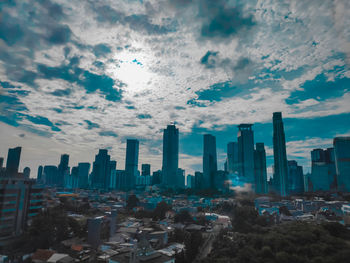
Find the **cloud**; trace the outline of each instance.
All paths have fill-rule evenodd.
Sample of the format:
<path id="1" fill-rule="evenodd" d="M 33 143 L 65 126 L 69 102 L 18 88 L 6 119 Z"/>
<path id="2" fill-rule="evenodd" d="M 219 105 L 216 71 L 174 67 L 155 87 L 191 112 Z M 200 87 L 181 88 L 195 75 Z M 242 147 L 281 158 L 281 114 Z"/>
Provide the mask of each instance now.
<path id="1" fill-rule="evenodd" d="M 107 136 L 114 137 L 118 137 L 118 135 L 113 131 L 100 131 L 99 134 L 101 136 Z"/>

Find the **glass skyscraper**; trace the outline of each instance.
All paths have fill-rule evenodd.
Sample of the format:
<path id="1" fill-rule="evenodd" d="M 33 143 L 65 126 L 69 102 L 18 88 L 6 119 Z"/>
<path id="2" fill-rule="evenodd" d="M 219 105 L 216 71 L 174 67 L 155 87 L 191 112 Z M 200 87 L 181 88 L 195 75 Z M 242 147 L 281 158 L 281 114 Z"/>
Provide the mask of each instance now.
<path id="1" fill-rule="evenodd" d="M 89 180 L 88 180 L 90 168 L 90 163 L 79 163 L 78 166 L 78 182 L 79 188 L 87 189 L 89 186 Z"/>
<path id="2" fill-rule="evenodd" d="M 264 194 L 268 192 L 267 187 L 267 179 L 266 158 L 266 154 L 264 146 L 264 143 L 256 143 L 256 148 L 254 152 L 254 157 L 255 177 L 255 192 L 258 194 Z"/>
<path id="3" fill-rule="evenodd" d="M 343 191 L 350 192 L 350 137 L 336 137 L 333 141 L 335 156 L 336 171 L 337 175 L 338 190 Z"/>
<path id="4" fill-rule="evenodd" d="M 227 172 L 231 174 L 236 173 L 238 173 L 238 143 L 236 142 L 229 142 L 227 145 Z"/>
<path id="5" fill-rule="evenodd" d="M 95 156 L 95 160 L 93 164 L 91 183 L 92 188 L 97 189 L 106 189 L 109 187 L 110 177 L 110 157 L 108 154 L 108 150 L 106 149 L 100 149 L 98 154 Z"/>
<path id="6" fill-rule="evenodd" d="M 298 164 L 295 160 L 291 160 L 289 161 L 288 162 L 288 193 L 291 194 L 299 194 L 304 192 L 304 180 L 303 167 L 299 165 Z"/>
<path id="7" fill-rule="evenodd" d="M 287 191 L 288 187 L 287 185 L 288 175 L 286 148 L 285 138 L 284 127 L 282 119 L 282 112 L 273 112 L 273 139 L 274 161 L 274 173 L 273 177 L 275 186 L 275 190 L 282 196 L 286 196 L 288 195 Z"/>
<path id="8" fill-rule="evenodd" d="M 254 137 L 252 128 L 252 124 L 240 124 L 238 127 L 239 131 L 238 132 L 238 139 L 237 137 L 238 143 L 238 170 L 240 178 L 243 182 L 248 183 L 254 184 L 255 179 L 254 170 Z"/>
<path id="9" fill-rule="evenodd" d="M 56 185 L 63 187 L 65 186 L 65 180 L 66 182 L 69 175 L 69 155 L 67 154 L 62 154 L 61 156 L 60 163 L 58 166 L 58 177 L 56 180 Z"/>
<path id="10" fill-rule="evenodd" d="M 179 131 L 174 124 L 166 126 L 168 128 L 163 130 L 163 149 L 162 172 L 162 183 L 164 187 L 176 188 L 178 183 L 177 177 L 179 149 Z"/>
<path id="11" fill-rule="evenodd" d="M 8 154 L 6 168 L 6 172 L 8 176 L 15 176 L 18 174 L 19 162 L 20 164 L 21 147 L 17 147 L 15 148 L 11 148 L 8 150 Z"/>
<path id="12" fill-rule="evenodd" d="M 214 177 L 217 171 L 217 163 L 216 142 L 216 137 L 210 134 L 205 134 L 203 137 L 203 187 L 206 189 L 213 188 L 214 186 Z"/>
<path id="13" fill-rule="evenodd" d="M 334 156 L 334 148 L 329 148 L 325 150 L 321 149 L 315 149 L 311 151 L 311 158 L 312 162 L 311 173 L 309 177 L 309 189 L 307 190 L 314 191 L 324 191 L 335 190 L 336 186 L 336 170 Z"/>
<path id="14" fill-rule="evenodd" d="M 139 146 L 139 141 L 135 139 L 128 139 L 127 142 L 126 154 L 125 165 L 125 171 L 127 176 L 127 180 L 126 185 L 127 190 L 133 189 L 135 186 L 136 177 L 138 172 L 138 166 Z"/>

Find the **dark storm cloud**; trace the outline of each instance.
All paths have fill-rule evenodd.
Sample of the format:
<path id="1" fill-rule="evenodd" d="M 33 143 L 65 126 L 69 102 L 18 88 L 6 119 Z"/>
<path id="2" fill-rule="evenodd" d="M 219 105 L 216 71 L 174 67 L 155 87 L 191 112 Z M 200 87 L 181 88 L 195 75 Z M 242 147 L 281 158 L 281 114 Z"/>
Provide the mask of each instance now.
<path id="1" fill-rule="evenodd" d="M 200 64 L 205 66 L 205 68 L 210 69 L 219 68 L 223 68 L 227 70 L 237 71 L 241 71 L 246 69 L 246 68 L 252 64 L 252 62 L 249 58 L 245 57 L 241 57 L 235 62 L 230 58 L 222 58 L 219 53 L 218 51 L 207 51 L 207 52 L 200 60 Z"/>
<path id="2" fill-rule="evenodd" d="M 103 57 L 110 53 L 111 53 L 111 49 L 109 45 L 105 44 L 98 44 L 93 47 L 93 51 L 96 57 Z"/>
<path id="3" fill-rule="evenodd" d="M 88 120 L 84 120 L 87 124 L 88 125 L 87 128 L 88 129 L 90 130 L 94 128 L 99 128 L 100 127 L 99 124 L 92 122 Z"/>
<path id="4" fill-rule="evenodd" d="M 255 25 L 254 19 L 252 15 L 244 16 L 241 11 L 239 7 L 230 6 L 226 0 L 218 0 L 214 1 L 208 0 L 200 0 L 199 15 L 204 18 L 205 18 L 201 28 L 201 36 L 208 38 L 228 38 L 237 35 L 241 31 L 249 28 Z"/>
<path id="5" fill-rule="evenodd" d="M 72 90 L 70 89 L 57 89 L 49 94 L 60 97 L 69 96 L 71 94 Z"/>
<path id="6" fill-rule="evenodd" d="M 215 52 L 209 51 L 201 58 L 200 63 L 202 64 L 207 68 L 212 68 L 216 67 L 216 61 L 215 57 L 217 56 L 218 52 Z"/>
<path id="7" fill-rule="evenodd" d="M 108 23 L 112 25 L 115 24 L 119 24 L 129 26 L 132 30 L 145 32 L 151 35 L 160 35 L 165 34 L 176 31 L 176 26 L 177 26 L 176 22 L 172 21 L 165 20 L 163 25 L 153 24 L 151 20 L 148 15 L 142 14 L 138 14 L 126 15 L 122 12 L 115 9 L 110 6 L 105 5 L 101 6 L 95 1 L 90 2 L 92 10 L 96 13 L 96 20 L 102 23 Z"/>
<path id="8" fill-rule="evenodd" d="M 85 88 L 87 93 L 93 93 L 99 91 L 104 95 L 106 100 L 113 101 L 120 101 L 122 97 L 122 90 L 114 88 L 114 86 L 122 87 L 125 83 L 115 83 L 113 79 L 108 76 L 103 74 L 101 75 L 96 74 L 78 67 L 79 62 L 77 58 L 71 58 L 69 65 L 63 64 L 57 67 L 50 67 L 46 65 L 42 64 L 38 64 L 38 70 L 39 74 L 38 78 L 49 79 L 61 79 L 67 81 L 71 83 L 75 83 Z M 54 91 L 54 95 L 59 96 L 63 96 L 62 91 Z"/>
<path id="9" fill-rule="evenodd" d="M 49 29 L 49 34 L 46 39 L 50 43 L 59 45 L 64 44 L 70 41 L 72 32 L 71 32 L 70 28 L 66 25 L 59 25 L 59 26 L 52 28 Z"/>
<path id="10" fill-rule="evenodd" d="M 240 32 L 248 30 L 253 27 L 256 23 L 252 14 L 244 14 L 242 9 L 239 5 L 234 6 L 227 0 L 169 0 L 170 5 L 181 10 L 185 8 L 192 8 L 198 12 L 196 16 L 200 19 L 201 25 L 199 34 L 201 38 L 208 39 L 227 39 L 238 35 Z"/>
<path id="11" fill-rule="evenodd" d="M 118 137 L 118 136 L 115 132 L 111 131 L 100 131 L 99 134 L 101 136 L 107 136 L 114 137 Z"/>
<path id="12" fill-rule="evenodd" d="M 45 117 L 41 116 L 35 116 L 25 115 L 26 119 L 35 124 L 49 126 L 47 127 L 51 127 L 52 131 L 60 131 L 60 129 L 53 124 L 50 120 Z"/>
<path id="13" fill-rule="evenodd" d="M 137 117 L 139 119 L 150 119 L 153 117 L 149 114 L 138 114 Z"/>

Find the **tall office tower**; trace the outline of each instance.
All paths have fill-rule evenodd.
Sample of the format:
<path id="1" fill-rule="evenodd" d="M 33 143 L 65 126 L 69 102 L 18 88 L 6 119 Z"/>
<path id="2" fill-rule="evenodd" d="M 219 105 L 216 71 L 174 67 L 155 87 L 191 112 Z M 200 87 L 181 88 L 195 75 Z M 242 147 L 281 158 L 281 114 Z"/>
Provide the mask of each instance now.
<path id="1" fill-rule="evenodd" d="M 238 173 L 238 143 L 236 142 L 229 142 L 227 145 L 227 172 L 231 174 L 236 173 Z"/>
<path id="2" fill-rule="evenodd" d="M 254 184 L 255 179 L 254 170 L 254 137 L 252 128 L 252 124 L 241 124 L 237 127 L 239 128 L 238 135 L 238 167 L 240 179 L 244 182 Z"/>
<path id="3" fill-rule="evenodd" d="M 16 238 L 22 235 L 26 227 L 29 220 L 40 213 L 45 204 L 44 197 L 42 193 L 43 188 L 36 185 L 34 180 L 23 177 L 8 175 L 0 176 L 0 194 L 1 198 L 0 207 L 0 246 L 5 247 L 11 243 L 12 247 Z"/>
<path id="4" fill-rule="evenodd" d="M 288 162 L 288 193 L 291 194 L 302 194 L 304 191 L 304 180 L 303 167 L 298 165 L 298 164 L 295 160 L 291 160 L 289 161 Z"/>
<path id="5" fill-rule="evenodd" d="M 135 185 L 136 176 L 138 175 L 138 166 L 139 146 L 139 141 L 135 139 L 127 139 L 126 157 L 125 162 L 125 171 L 127 175 L 126 191 L 127 190 L 134 189 Z"/>
<path id="6" fill-rule="evenodd" d="M 273 139 L 274 161 L 274 180 L 276 191 L 282 196 L 286 196 L 288 195 L 287 191 L 288 187 L 287 183 L 288 177 L 287 157 L 286 152 L 286 145 L 285 138 L 284 127 L 282 119 L 282 112 L 273 112 Z"/>
<path id="7" fill-rule="evenodd" d="M 151 183 L 153 185 L 158 185 L 162 183 L 162 171 L 160 170 L 156 170 L 158 171 L 154 171 L 152 174 L 152 178 Z"/>
<path id="8" fill-rule="evenodd" d="M 312 162 L 311 173 L 308 178 L 308 186 L 310 191 L 327 191 L 336 189 L 336 169 L 334 157 L 334 148 L 329 148 L 325 150 L 321 149 L 315 149 L 311 151 L 311 158 Z"/>
<path id="9" fill-rule="evenodd" d="M 203 187 L 207 189 L 215 187 L 214 186 L 214 180 L 215 174 L 217 171 L 217 161 L 216 144 L 216 140 L 215 136 L 209 134 L 205 134 L 203 137 Z"/>
<path id="10" fill-rule="evenodd" d="M 201 189 L 205 188 L 203 186 L 203 173 L 198 171 L 196 171 L 194 177 L 195 175 L 195 183 L 193 188 L 197 189 Z"/>
<path id="11" fill-rule="evenodd" d="M 111 161 L 110 162 L 110 169 L 112 170 L 116 170 L 117 165 L 117 161 L 113 160 Z"/>
<path id="12" fill-rule="evenodd" d="M 6 172 L 8 176 L 16 176 L 18 173 L 19 164 L 20 160 L 21 151 L 21 147 L 17 147 L 15 148 L 11 148 L 8 150 L 8 154 L 6 168 Z"/>
<path id="13" fill-rule="evenodd" d="M 163 186 L 171 188 L 176 188 L 177 182 L 177 176 L 179 148 L 179 131 L 175 125 L 168 125 L 166 130 L 164 128 L 163 135 L 163 149 L 162 172 L 162 177 L 163 175 L 162 182 Z"/>
<path id="14" fill-rule="evenodd" d="M 256 148 L 254 152 L 254 157 L 255 177 L 255 192 L 258 194 L 264 194 L 268 192 L 267 181 L 267 177 L 266 158 L 266 154 L 264 146 L 264 143 L 256 143 Z"/>
<path id="15" fill-rule="evenodd" d="M 151 174 L 151 165 L 149 164 L 142 164 L 141 175 L 144 176 L 150 176 Z"/>
<path id="16" fill-rule="evenodd" d="M 60 163 L 58 166 L 58 177 L 56 183 L 57 186 L 63 187 L 65 184 L 65 179 L 66 181 L 69 175 L 70 169 L 68 165 L 69 163 L 69 155 L 67 154 L 62 154 L 61 156 Z"/>
<path id="17" fill-rule="evenodd" d="M 336 137 L 333 141 L 335 156 L 336 169 L 337 177 L 338 190 L 343 191 L 350 192 L 350 137 Z"/>
<path id="18" fill-rule="evenodd" d="M 50 165 L 46 165 L 48 166 L 44 166 L 43 172 L 43 176 L 42 178 L 45 183 L 45 185 L 52 186 L 56 185 L 58 174 L 58 170 L 56 166 Z"/>
<path id="19" fill-rule="evenodd" d="M 69 186 L 69 188 L 74 188 L 72 189 L 78 188 L 79 184 L 79 167 L 77 166 L 73 167 L 72 168 L 71 173 L 69 177 L 70 179 L 68 184 Z"/>
<path id="20" fill-rule="evenodd" d="M 91 184 L 93 189 L 97 189 L 104 190 L 108 189 L 110 176 L 110 157 L 108 154 L 108 150 L 106 149 L 99 149 L 99 153 L 95 156 L 95 160 L 93 164 L 93 168 L 91 178 Z"/>
<path id="21" fill-rule="evenodd" d="M 89 183 L 88 179 L 90 168 L 90 163 L 78 163 L 78 187 L 83 189 L 87 189 L 89 187 Z"/>
<path id="22" fill-rule="evenodd" d="M 0 170 L 2 170 L 3 166 L 4 158 L 2 157 L 0 157 Z"/>
<path id="23" fill-rule="evenodd" d="M 38 168 L 37 175 L 37 183 L 43 183 L 43 166 L 40 165 Z"/>
<path id="24" fill-rule="evenodd" d="M 30 171 L 31 171 L 29 167 L 25 167 L 23 171 L 23 175 L 25 178 L 29 178 L 30 176 Z"/>

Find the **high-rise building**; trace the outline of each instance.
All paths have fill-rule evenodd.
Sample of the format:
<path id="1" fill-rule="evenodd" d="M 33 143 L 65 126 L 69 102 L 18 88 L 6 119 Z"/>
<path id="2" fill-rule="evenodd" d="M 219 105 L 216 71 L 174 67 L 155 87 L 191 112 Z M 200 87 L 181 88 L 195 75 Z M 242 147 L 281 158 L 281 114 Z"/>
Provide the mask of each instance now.
<path id="1" fill-rule="evenodd" d="M 23 176 L 26 178 L 30 178 L 30 171 L 31 171 L 29 167 L 25 167 L 23 171 Z"/>
<path id="2" fill-rule="evenodd" d="M 151 184 L 153 185 L 157 185 L 161 184 L 162 180 L 162 171 L 160 170 L 156 170 L 158 171 L 154 171 L 152 174 Z"/>
<path id="3" fill-rule="evenodd" d="M 295 160 L 291 160 L 289 161 L 288 162 L 288 193 L 291 194 L 302 194 L 304 191 L 304 180 L 303 167 L 299 165 L 298 164 Z"/>
<path id="4" fill-rule="evenodd" d="M 79 187 L 79 167 L 77 166 L 73 167 L 72 168 L 71 173 L 69 177 L 70 178 L 68 184 L 66 185 L 70 186 L 67 188 L 71 188 L 74 189 Z"/>
<path id="5" fill-rule="evenodd" d="M 238 143 L 236 142 L 229 142 L 227 145 L 227 172 L 231 174 L 236 173 L 238 173 Z"/>
<path id="6" fill-rule="evenodd" d="M 37 175 L 37 183 L 44 183 L 43 180 L 43 166 L 40 165 L 38 168 Z"/>
<path id="7" fill-rule="evenodd" d="M 273 180 L 275 185 L 275 191 L 282 196 L 286 196 L 288 195 L 287 191 L 288 187 L 287 183 L 288 177 L 288 170 L 287 161 L 286 146 L 284 128 L 282 117 L 282 112 L 273 112 L 273 139 L 274 161 L 274 176 Z"/>
<path id="8" fill-rule="evenodd" d="M 4 169 L 3 168 L 4 157 L 3 159 L 3 157 L 0 157 L 0 170 Z"/>
<path id="9" fill-rule="evenodd" d="M 44 165 L 43 173 L 43 177 L 42 179 L 45 184 L 49 186 L 53 186 L 56 185 L 58 175 L 58 171 L 57 166 L 49 165 L 45 166 Z"/>
<path id="10" fill-rule="evenodd" d="M 127 175 L 127 179 L 126 190 L 129 190 L 134 188 L 135 187 L 135 183 L 136 177 L 138 174 L 138 167 L 139 147 L 139 141 L 135 139 L 128 139 L 127 142 L 126 154 L 125 165 L 125 171 Z"/>
<path id="11" fill-rule="evenodd" d="M 21 147 L 17 147 L 15 148 L 11 148 L 8 150 L 8 154 L 6 168 L 6 172 L 8 176 L 15 176 L 18 174 L 19 162 L 20 164 Z"/>
<path id="12" fill-rule="evenodd" d="M 89 187 L 89 180 L 88 180 L 90 168 L 90 163 L 78 163 L 78 184 L 79 188 L 86 189 Z"/>
<path id="13" fill-rule="evenodd" d="M 350 137 L 336 137 L 333 141 L 335 155 L 335 159 L 337 178 L 338 190 L 343 191 L 350 192 Z"/>
<path id="14" fill-rule="evenodd" d="M 254 136 L 252 128 L 252 124 L 240 124 L 238 127 L 239 131 L 238 132 L 238 168 L 239 172 L 240 180 L 246 183 L 254 184 L 255 179 L 254 170 Z"/>
<path id="15" fill-rule="evenodd" d="M 56 183 L 56 185 L 61 187 L 65 186 L 65 182 L 67 179 L 70 173 L 69 162 L 69 155 L 67 154 L 62 154 L 61 157 L 60 162 L 58 166 L 58 177 Z"/>
<path id="16" fill-rule="evenodd" d="M 214 177 L 217 171 L 217 161 L 216 144 L 216 140 L 215 136 L 209 134 L 205 134 L 203 137 L 203 187 L 207 189 L 215 187 L 214 186 Z"/>
<path id="17" fill-rule="evenodd" d="M 151 174 L 151 165 L 149 164 L 142 164 L 142 168 L 141 171 L 142 169 L 141 175 L 144 176 L 150 176 Z"/>
<path id="18" fill-rule="evenodd" d="M 110 181 L 110 157 L 108 154 L 108 150 L 106 149 L 99 149 L 99 153 L 95 156 L 95 160 L 93 164 L 93 167 L 91 177 L 91 184 L 92 188 L 97 189 L 101 189 L 105 190 L 108 189 Z"/>
<path id="19" fill-rule="evenodd" d="M 203 173 L 198 171 L 196 171 L 194 176 L 195 178 L 195 183 L 193 188 L 198 189 L 196 190 L 201 189 L 205 188 L 203 186 Z"/>
<path id="20" fill-rule="evenodd" d="M 267 177 L 266 158 L 266 154 L 264 146 L 264 143 L 256 143 L 256 148 L 254 152 L 254 157 L 255 177 L 255 192 L 258 194 L 264 194 L 268 192 L 267 181 Z"/>
<path id="21" fill-rule="evenodd" d="M 9 164 L 9 173 L 0 177 L 0 248 L 10 244 L 23 233 L 28 222 L 41 211 L 45 204 L 42 192 L 43 188 L 35 185 L 35 179 L 30 179 L 25 176 L 18 176 L 18 171 L 17 174 L 13 174 L 18 168 L 19 153 L 11 150 Z M 27 169 L 24 174 L 28 174 Z"/>
<path id="22" fill-rule="evenodd" d="M 163 186 L 171 188 L 176 188 L 177 184 L 177 177 L 179 149 L 179 131 L 175 125 L 168 125 L 166 130 L 164 128 L 163 135 L 163 149 L 162 172 L 162 177 L 163 175 L 162 182 Z"/>
<path id="23" fill-rule="evenodd" d="M 334 148 L 329 148 L 325 150 L 321 149 L 315 149 L 311 151 L 311 158 L 312 162 L 311 173 L 308 178 L 308 190 L 313 191 L 328 191 L 336 189 L 336 171 L 334 155 Z"/>

